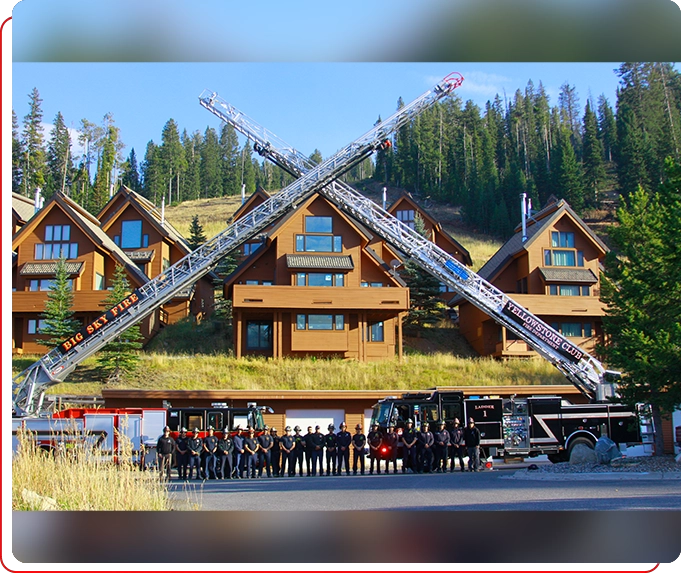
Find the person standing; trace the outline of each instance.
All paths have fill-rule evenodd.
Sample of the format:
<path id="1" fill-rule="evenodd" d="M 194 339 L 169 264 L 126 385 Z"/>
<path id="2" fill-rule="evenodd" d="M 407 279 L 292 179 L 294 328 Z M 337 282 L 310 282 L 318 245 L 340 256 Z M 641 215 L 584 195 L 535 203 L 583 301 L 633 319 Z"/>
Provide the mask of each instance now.
<path id="1" fill-rule="evenodd" d="M 220 474 L 222 479 L 231 479 L 232 473 L 232 459 L 234 447 L 234 444 L 228 427 L 225 426 L 222 437 L 218 442 L 218 451 L 220 462 Z"/>
<path id="2" fill-rule="evenodd" d="M 211 479 L 211 475 L 216 479 L 217 459 L 217 448 L 218 440 L 214 433 L 214 428 L 210 425 L 208 428 L 208 434 L 203 441 L 203 447 L 205 454 L 205 475 L 206 479 Z"/>
<path id="3" fill-rule="evenodd" d="M 311 470 L 312 476 L 317 476 L 317 468 L 319 467 L 320 475 L 323 475 L 323 463 L 324 441 L 324 436 L 320 430 L 320 426 L 316 425 L 315 430 L 310 439 L 310 443 L 308 446 L 310 454 L 312 458 L 312 465 Z"/>
<path id="4" fill-rule="evenodd" d="M 464 431 L 464 439 L 469 459 L 468 464 L 469 471 L 475 472 L 479 471 L 480 463 L 480 457 L 479 450 L 481 438 L 480 430 L 477 427 L 472 417 L 469 417 L 468 424 Z"/>
<path id="5" fill-rule="evenodd" d="M 257 476 L 262 477 L 263 473 L 263 469 L 265 469 L 268 478 L 272 476 L 272 460 L 271 450 L 273 446 L 273 439 L 270 433 L 269 427 L 265 426 L 263 433 L 257 438 L 259 446 L 259 457 L 260 465 Z"/>
<path id="6" fill-rule="evenodd" d="M 157 443 L 157 452 L 160 477 L 161 481 L 163 481 L 165 475 L 167 475 L 167 480 L 171 481 L 171 475 L 172 459 L 176 444 L 174 439 L 170 435 L 170 430 L 169 426 L 164 426 L 163 435 L 158 438 Z"/>
<path id="7" fill-rule="evenodd" d="M 456 459 L 458 459 L 461 472 L 465 472 L 464 453 L 464 449 L 465 445 L 463 433 L 463 428 L 461 428 L 459 419 L 455 418 L 453 422 L 453 426 L 450 431 L 451 445 L 452 449 L 451 456 L 451 465 L 450 469 L 453 473 L 456 463 Z"/>
<path id="8" fill-rule="evenodd" d="M 244 440 L 244 446 L 246 461 L 245 460 L 246 477 L 252 479 L 256 479 L 256 470 L 259 446 L 258 441 L 255 435 L 254 429 L 249 426 L 248 429 L 248 435 Z"/>
<path id="9" fill-rule="evenodd" d="M 397 473 L 397 459 L 398 441 L 399 437 L 395 430 L 394 424 L 390 424 L 386 433 L 383 439 L 384 446 L 387 447 L 388 451 L 385 458 L 386 462 L 386 474 L 388 474 L 391 461 L 393 465 L 393 474 Z"/>
<path id="10" fill-rule="evenodd" d="M 198 428 L 194 428 L 192 436 L 188 441 L 189 457 L 189 475 L 188 479 L 192 479 L 193 471 L 196 467 L 196 479 L 201 479 L 201 455 L 203 448 L 203 442 L 200 437 Z"/>
<path id="11" fill-rule="evenodd" d="M 273 444 L 271 451 L 272 469 L 273 474 L 276 478 L 280 476 L 281 466 L 281 458 L 280 439 L 281 439 L 278 435 L 276 427 L 272 427 L 270 431 L 270 435 L 272 436 Z"/>
<path id="12" fill-rule="evenodd" d="M 405 473 L 408 468 L 415 473 L 417 470 L 417 442 L 418 436 L 413 426 L 413 421 L 410 417 L 405 423 L 405 427 L 402 434 L 403 450 L 403 461 L 402 472 Z"/>
<path id="13" fill-rule="evenodd" d="M 189 462 L 188 437 L 186 428 L 182 427 L 179 436 L 175 441 L 176 463 L 178 471 L 178 478 L 181 480 L 187 480 L 187 470 Z"/>
<path id="14" fill-rule="evenodd" d="M 294 428 L 294 435 L 295 447 L 293 451 L 295 455 L 294 456 L 294 463 L 293 472 L 295 476 L 296 470 L 296 465 L 298 468 L 298 472 L 301 477 L 303 474 L 303 464 L 305 447 L 305 443 L 304 436 L 300 435 L 301 429 L 297 424 Z"/>
<path id="15" fill-rule="evenodd" d="M 281 437 L 280 446 L 282 453 L 282 459 L 280 475 L 283 477 L 288 466 L 288 476 L 292 478 L 295 474 L 295 461 L 296 457 L 295 450 L 295 440 L 291 433 L 291 426 L 285 426 L 285 434 Z"/>
<path id="16" fill-rule="evenodd" d="M 446 427 L 446 423 L 444 419 L 438 423 L 438 431 L 434 433 L 435 443 L 434 447 L 435 461 L 435 471 L 438 473 L 447 472 L 448 460 L 448 449 L 450 442 L 450 434 Z"/>
<path id="17" fill-rule="evenodd" d="M 371 430 L 367 436 L 369 447 L 370 468 L 368 473 L 373 474 L 374 467 L 374 463 L 376 463 L 377 469 L 377 474 L 380 474 L 381 448 L 383 444 L 383 435 L 379 429 L 379 424 L 374 423 Z"/>
<path id="18" fill-rule="evenodd" d="M 434 435 L 430 430 L 429 423 L 425 422 L 422 426 L 422 429 L 418 437 L 419 445 L 421 452 L 421 457 L 419 462 L 418 471 L 420 473 L 424 472 L 431 473 L 433 464 L 433 457 Z"/>
<path id="19" fill-rule="evenodd" d="M 345 422 L 342 422 L 337 436 L 338 458 L 338 475 L 341 475 L 343 467 L 345 464 L 346 475 L 350 475 L 349 460 L 350 446 L 352 439 L 352 435 L 347 431 Z"/>
<path id="20" fill-rule="evenodd" d="M 353 475 L 357 475 L 358 462 L 361 469 L 361 475 L 364 475 L 365 471 L 365 459 L 364 461 L 366 442 L 367 444 L 366 437 L 362 432 L 362 425 L 357 424 L 355 433 L 352 437 L 352 446 L 354 451 L 353 464 Z"/>
<path id="21" fill-rule="evenodd" d="M 234 448 L 233 459 L 233 471 L 235 479 L 243 479 L 243 471 L 245 459 L 244 440 L 243 431 L 240 425 L 237 425 L 236 429 L 236 433 L 233 439 Z"/>
<path id="22" fill-rule="evenodd" d="M 324 437 L 324 443 L 326 450 L 326 475 L 337 475 L 337 437 L 334 432 L 335 428 L 333 424 L 328 425 L 328 433 Z"/>
<path id="23" fill-rule="evenodd" d="M 313 430 L 312 426 L 308 426 L 306 435 L 303 438 L 304 442 L 304 454 L 306 469 L 306 476 L 310 477 L 311 473 L 311 467 L 313 455 L 313 451 L 314 447 L 312 441 L 313 434 Z"/>

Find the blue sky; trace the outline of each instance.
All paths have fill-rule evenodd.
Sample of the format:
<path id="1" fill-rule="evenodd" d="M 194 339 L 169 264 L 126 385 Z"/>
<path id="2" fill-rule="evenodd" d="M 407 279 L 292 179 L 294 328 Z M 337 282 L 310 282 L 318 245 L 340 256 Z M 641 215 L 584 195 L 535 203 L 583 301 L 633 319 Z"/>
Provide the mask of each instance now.
<path id="1" fill-rule="evenodd" d="M 524 90 L 529 80 L 544 84 L 552 105 L 557 103 L 560 86 L 566 82 L 576 87 L 582 109 L 590 96 L 595 100 L 604 93 L 614 107 L 618 79 L 614 71 L 618 63 L 269 63 L 15 63 L 13 67 L 12 104 L 20 122 L 28 110 L 28 95 L 35 86 L 41 95 L 44 122 L 51 123 L 59 110 L 70 128 L 78 129 L 82 117 L 100 124 L 105 114 L 111 112 L 126 144 L 125 156 L 133 146 L 139 159 L 143 158 L 148 140 L 159 143 L 163 126 L 172 117 L 182 129 L 204 131 L 208 125 L 219 129 L 220 121 L 198 104 L 198 96 L 205 89 L 210 89 L 302 152 L 310 155 L 317 147 L 327 157 L 346 144 L 368 131 L 379 116 L 385 118 L 394 112 L 399 97 L 408 102 L 428 90 L 450 72 L 459 71 L 466 79 L 457 92 L 464 101 L 471 100 L 482 107 L 497 94 L 511 98 L 517 89 Z"/>

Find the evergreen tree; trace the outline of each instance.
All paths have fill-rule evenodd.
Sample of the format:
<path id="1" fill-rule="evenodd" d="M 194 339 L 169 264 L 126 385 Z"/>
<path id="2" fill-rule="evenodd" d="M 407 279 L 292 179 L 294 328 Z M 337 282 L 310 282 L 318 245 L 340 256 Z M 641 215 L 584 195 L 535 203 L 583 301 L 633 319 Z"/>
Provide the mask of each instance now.
<path id="1" fill-rule="evenodd" d="M 611 227 L 610 231 L 615 249 L 606 257 L 606 271 L 602 279 L 602 299 L 607 305 L 604 328 L 608 343 L 602 350 L 612 367 L 623 369 L 623 377 L 618 390 L 622 400 L 632 406 L 640 402 L 652 405 L 653 421 L 657 430 L 655 437 L 655 452 L 661 456 L 665 448 L 661 431 L 663 414 L 669 414 L 681 405 L 681 277 L 681 244 L 678 239 L 681 234 L 681 165 L 668 161 L 666 167 L 667 181 L 657 193 L 648 193 L 641 188 L 630 195 L 617 212 L 618 225 Z"/>
<path id="2" fill-rule="evenodd" d="M 73 168 L 71 152 L 71 142 L 69 133 L 64 121 L 63 115 L 59 111 L 54 121 L 54 126 L 51 131 L 47 149 L 47 174 L 45 188 L 43 195 L 46 200 L 50 198 L 58 191 L 70 195 L 72 180 Z"/>
<path id="3" fill-rule="evenodd" d="M 201 142 L 201 136 L 199 132 L 193 132 L 190 137 L 184 129 L 182 138 L 182 142 L 184 149 L 187 168 L 185 172 L 183 190 L 183 200 L 192 200 L 200 198 L 201 194 L 201 160 L 200 156 Z"/>
<path id="4" fill-rule="evenodd" d="M 587 101 L 583 122 L 583 150 L 584 182 L 586 190 L 586 202 L 589 206 L 597 207 L 599 203 L 599 194 L 603 186 L 606 176 L 604 161 L 604 153 L 602 143 L 598 136 L 598 124 L 596 115 L 591 109 L 590 102 Z"/>
<path id="5" fill-rule="evenodd" d="M 200 153 L 201 161 L 201 189 L 202 197 L 218 197 L 223 195 L 223 185 L 221 169 L 221 152 L 217 134 L 214 129 L 208 127 L 205 132 L 203 142 Z"/>
<path id="6" fill-rule="evenodd" d="M 20 138 L 18 120 L 14 109 L 12 109 L 12 191 L 21 195 L 24 191 L 22 187 L 23 173 L 23 165 L 24 151 L 22 142 Z"/>
<path id="7" fill-rule="evenodd" d="M 167 191 L 167 203 L 170 204 L 174 201 L 181 202 L 180 181 L 180 177 L 187 168 L 187 163 L 184 149 L 181 143 L 178 127 L 175 121 L 171 118 L 165 125 L 162 131 L 162 143 L 158 150 L 158 160 L 162 179 L 164 187 Z"/>
<path id="8" fill-rule="evenodd" d="M 68 273 L 66 259 L 62 257 L 56 261 L 55 278 L 49 289 L 44 312 L 41 317 L 44 321 L 44 325 L 40 331 L 46 345 L 51 347 L 55 347 L 71 336 L 81 328 L 81 323 L 74 318 L 74 311 L 72 310 L 74 299 L 71 280 Z"/>
<path id="9" fill-rule="evenodd" d="M 609 162 L 614 161 L 614 156 L 617 146 L 617 130 L 615 118 L 613 111 L 605 95 L 600 95 L 598 102 L 598 117 L 599 137 L 602 142 L 604 153 L 604 161 Z"/>
<path id="10" fill-rule="evenodd" d="M 46 168 L 45 161 L 44 138 L 42 127 L 42 118 L 41 99 L 38 91 L 35 87 L 29 95 L 30 101 L 29 113 L 24 117 L 23 142 L 24 159 L 23 164 L 23 194 L 31 198 L 37 187 L 43 189 L 45 182 Z"/>
<path id="11" fill-rule="evenodd" d="M 241 185 L 245 185 L 245 195 L 249 196 L 256 191 L 256 168 L 252 154 L 252 148 L 248 141 L 246 141 L 241 152 Z"/>
<path id="12" fill-rule="evenodd" d="M 574 148 L 579 148 L 581 140 L 580 135 L 579 102 L 579 97 L 576 91 L 576 87 L 565 83 L 561 87 L 558 99 L 560 114 L 562 125 L 569 129 L 571 142 Z"/>
<path id="13" fill-rule="evenodd" d="M 133 147 L 127 159 L 121 166 L 121 184 L 137 192 L 141 192 L 141 183 L 139 170 L 136 155 Z"/>
<path id="14" fill-rule="evenodd" d="M 222 195 L 240 195 L 241 191 L 241 158 L 239 152 L 239 147 L 238 140 L 235 129 L 230 124 L 224 124 L 221 131 L 219 143 L 220 149 L 220 167 L 222 183 Z"/>
<path id="15" fill-rule="evenodd" d="M 636 192 L 639 187 L 649 188 L 648 172 L 646 167 L 644 147 L 645 147 L 644 135 L 641 129 L 640 124 L 632 108 L 628 103 L 622 102 L 619 107 L 617 115 L 617 136 L 618 144 L 616 157 L 617 161 L 617 175 L 621 193 L 625 198 Z"/>
<path id="16" fill-rule="evenodd" d="M 560 143 L 557 156 L 558 161 L 555 173 L 556 177 L 555 191 L 557 196 L 566 200 L 577 213 L 581 213 L 584 207 L 584 195 L 583 176 L 581 166 L 577 161 L 574 150 L 570 140 L 571 136 L 566 126 L 561 130 L 560 137 Z"/>
<path id="17" fill-rule="evenodd" d="M 404 265 L 402 276 L 409 288 L 410 294 L 410 309 L 405 320 L 405 328 L 417 332 L 425 326 L 437 323 L 444 315 L 444 305 L 440 296 L 440 281 L 409 259 Z M 423 220 L 417 213 L 415 217 L 415 231 L 427 238 L 427 233 Z"/>
<path id="18" fill-rule="evenodd" d="M 153 141 L 149 141 L 146 148 L 144 160 L 141 167 L 142 190 L 144 196 L 157 206 L 161 204 L 162 197 L 164 196 L 164 186 L 160 164 L 158 148 Z"/>
<path id="19" fill-rule="evenodd" d="M 91 199 L 85 207 L 93 214 L 97 214 L 108 201 L 113 190 L 114 183 L 114 170 L 117 164 L 117 158 L 118 128 L 110 124 L 107 128 L 107 135 L 102 144 L 102 151 L 98 162 L 93 191 Z"/>
<path id="20" fill-rule="evenodd" d="M 198 214 L 195 214 L 191 222 L 189 230 L 190 235 L 187 241 L 189 246 L 192 251 L 196 250 L 199 246 L 206 242 L 206 237 L 202 225 L 200 224 Z"/>
<path id="21" fill-rule="evenodd" d="M 142 338 L 139 325 L 131 326 L 104 347 L 98 354 L 97 362 L 99 367 L 107 377 L 105 382 L 117 382 L 126 374 L 134 371 L 137 367 L 140 359 L 138 352 L 142 347 Z M 118 264 L 114 271 L 111 290 L 106 298 L 102 303 L 103 308 L 110 309 L 128 296 L 131 291 L 124 267 Z"/>

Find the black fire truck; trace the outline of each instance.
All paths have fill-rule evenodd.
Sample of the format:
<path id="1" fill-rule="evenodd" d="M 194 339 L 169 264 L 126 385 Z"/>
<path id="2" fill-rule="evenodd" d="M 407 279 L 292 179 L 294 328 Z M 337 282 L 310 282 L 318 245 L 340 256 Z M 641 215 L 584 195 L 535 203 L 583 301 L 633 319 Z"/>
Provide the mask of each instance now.
<path id="1" fill-rule="evenodd" d="M 462 391 L 436 389 L 431 392 L 415 393 L 406 393 L 399 397 L 388 397 L 378 402 L 373 408 L 372 423 L 376 423 L 384 430 L 391 424 L 400 433 L 407 419 L 413 419 L 416 428 L 428 422 L 432 428 L 437 427 L 440 420 L 445 420 L 447 429 L 451 429 L 453 420 L 457 417 L 463 427 L 471 417 L 481 432 L 481 445 L 484 457 L 534 457 L 545 453 L 552 462 L 566 461 L 575 445 L 583 444 L 593 448 L 600 436 L 605 435 L 620 445 L 636 445 L 641 443 L 639 415 L 626 405 L 606 403 L 574 404 L 558 396 L 541 396 L 518 398 L 465 397 Z"/>

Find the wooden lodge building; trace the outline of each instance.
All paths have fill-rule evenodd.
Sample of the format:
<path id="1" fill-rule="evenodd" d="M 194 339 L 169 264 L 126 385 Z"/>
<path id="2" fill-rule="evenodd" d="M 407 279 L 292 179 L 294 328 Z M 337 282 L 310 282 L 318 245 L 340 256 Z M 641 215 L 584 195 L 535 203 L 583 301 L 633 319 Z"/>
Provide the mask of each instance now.
<path id="1" fill-rule="evenodd" d="M 12 274 L 12 350 L 17 353 L 44 353 L 49 349 L 41 343 L 40 327 L 49 288 L 55 277 L 56 261 L 61 254 L 65 256 L 73 290 L 75 318 L 86 325 L 102 313 L 116 265 L 124 266 L 131 289 L 136 289 L 190 252 L 186 242 L 172 226 L 162 219 L 153 205 L 132 190 L 122 186 L 96 218 L 67 196 L 58 193 L 39 211 L 30 217 L 27 202 L 13 197 L 13 225 L 19 227 L 12 240 L 13 259 Z M 212 276 L 207 276 L 192 289 L 170 301 L 140 323 L 142 334 L 146 342 L 162 327 L 192 314 L 200 318 L 213 309 Z"/>
<path id="2" fill-rule="evenodd" d="M 600 268 L 608 248 L 589 228 L 564 200 L 553 200 L 527 220 L 526 234 L 523 238 L 522 225 L 515 229 L 515 233 L 480 270 L 478 274 L 587 352 L 594 353 L 596 344 L 603 340 L 602 321 L 605 306 L 600 300 Z M 476 351 L 482 355 L 503 358 L 536 356 L 535 352 L 479 309 L 459 296 L 450 303 L 459 306 L 459 321 L 461 332 Z"/>

